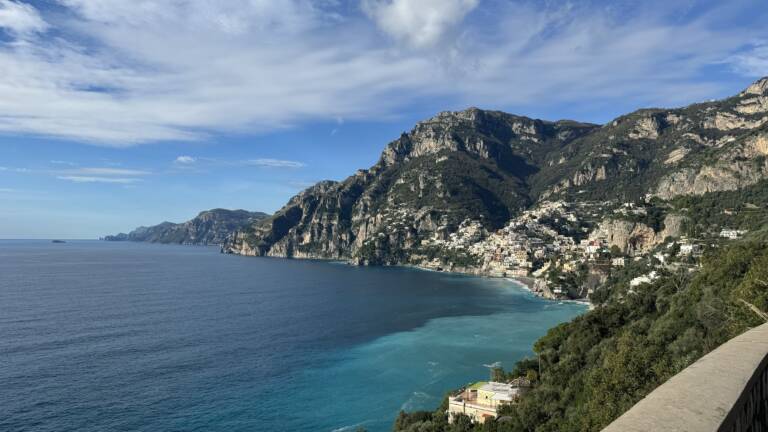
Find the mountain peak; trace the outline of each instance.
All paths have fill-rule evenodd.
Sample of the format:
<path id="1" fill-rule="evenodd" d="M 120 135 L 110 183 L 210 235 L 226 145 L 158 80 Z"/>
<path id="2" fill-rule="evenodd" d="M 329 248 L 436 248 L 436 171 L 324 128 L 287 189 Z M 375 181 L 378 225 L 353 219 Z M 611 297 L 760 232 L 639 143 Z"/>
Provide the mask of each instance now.
<path id="1" fill-rule="evenodd" d="M 758 80 L 748 87 L 742 93 L 742 95 L 768 95 L 768 75 Z"/>

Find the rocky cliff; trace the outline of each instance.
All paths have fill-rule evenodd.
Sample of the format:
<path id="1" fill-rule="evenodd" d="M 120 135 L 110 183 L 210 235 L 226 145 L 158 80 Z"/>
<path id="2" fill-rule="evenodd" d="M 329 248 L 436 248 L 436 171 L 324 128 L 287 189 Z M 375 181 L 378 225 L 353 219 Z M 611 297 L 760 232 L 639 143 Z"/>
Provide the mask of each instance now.
<path id="1" fill-rule="evenodd" d="M 696 104 L 676 109 L 645 109 L 620 117 L 580 139 L 575 140 L 549 159 L 550 166 L 536 179 L 535 186 L 543 196 L 561 196 L 598 199 L 613 198 L 631 200 L 645 195 L 669 199 L 676 196 L 737 189 L 755 183 L 766 176 L 768 169 L 765 157 L 768 153 L 768 78 L 763 78 L 736 96 L 723 100 Z"/>
<path id="2" fill-rule="evenodd" d="M 458 112 L 445 112 L 421 123 L 386 146 L 377 164 L 366 170 L 361 170 L 341 182 L 321 182 L 294 197 L 270 219 L 238 231 L 223 247 L 224 252 L 252 255 L 312 258 L 350 259 L 360 263 L 407 264 L 419 253 L 424 239 L 447 237 L 466 219 L 478 220 L 489 230 L 497 229 L 520 211 L 544 200 L 591 201 L 613 200 L 630 201 L 655 197 L 662 199 L 744 187 L 767 177 L 768 163 L 768 78 L 764 78 L 732 98 L 675 109 L 645 109 L 620 117 L 604 126 L 568 121 L 551 122 L 473 108 Z M 625 240 L 617 241 L 624 250 L 653 244 L 664 233 L 648 232 L 637 225 L 617 228 L 617 238 L 627 231 Z"/>
<path id="3" fill-rule="evenodd" d="M 605 240 L 608 247 L 617 246 L 621 252 L 632 256 L 647 253 L 660 244 L 668 237 L 679 237 L 682 233 L 682 224 L 685 217 L 671 213 L 664 218 L 663 227 L 657 230 L 644 223 L 612 218 L 608 218 L 601 222 L 590 234 L 589 240 Z"/>
<path id="4" fill-rule="evenodd" d="M 409 251 L 415 250 L 424 238 L 449 235 L 466 218 L 480 219 L 490 228 L 498 228 L 512 216 L 530 205 L 535 199 L 529 194 L 528 179 L 536 174 L 548 154 L 561 148 L 569 142 L 591 132 L 599 126 L 572 122 L 549 122 L 472 108 L 462 112 L 446 112 L 416 125 L 414 129 L 387 145 L 378 162 L 368 170 L 360 170 L 342 182 L 322 182 L 293 197 L 287 205 L 263 223 L 237 233 L 223 248 L 227 252 L 251 255 L 351 259 L 366 263 L 407 263 Z"/>
<path id="5" fill-rule="evenodd" d="M 184 223 L 177 223 L 166 222 L 150 227 L 140 227 L 127 234 L 123 233 L 104 237 L 105 241 L 133 241 L 159 243 L 208 245 L 221 245 L 229 235 L 241 229 L 252 226 L 269 216 L 265 213 L 240 210 L 212 209 L 214 210 L 203 211 L 194 218 Z"/>

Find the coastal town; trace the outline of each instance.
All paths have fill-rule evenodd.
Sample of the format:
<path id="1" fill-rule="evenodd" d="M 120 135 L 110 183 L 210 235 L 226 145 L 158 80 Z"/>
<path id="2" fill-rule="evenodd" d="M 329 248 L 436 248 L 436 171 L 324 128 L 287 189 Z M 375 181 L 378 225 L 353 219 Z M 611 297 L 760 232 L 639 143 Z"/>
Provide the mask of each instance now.
<path id="1" fill-rule="evenodd" d="M 719 242 L 740 239 L 747 231 L 723 227 L 719 230 L 694 238 L 684 235 L 682 227 L 684 216 L 668 213 L 657 227 L 651 227 L 647 221 L 650 210 L 645 206 L 633 203 L 544 201 L 537 206 L 524 211 L 499 230 L 489 232 L 480 220 L 466 220 L 453 232 L 446 235 L 439 230 L 431 238 L 420 241 L 422 250 L 433 251 L 428 255 L 415 255 L 419 267 L 432 270 L 471 273 L 494 277 L 514 278 L 522 282 L 536 294 L 551 299 L 589 299 L 595 288 L 601 285 L 612 272 L 620 271 L 633 263 L 644 262 L 648 268 L 647 273 L 633 277 L 628 285 L 630 289 L 656 279 L 662 270 L 679 271 L 694 271 L 704 250 L 709 247 L 718 247 Z"/>

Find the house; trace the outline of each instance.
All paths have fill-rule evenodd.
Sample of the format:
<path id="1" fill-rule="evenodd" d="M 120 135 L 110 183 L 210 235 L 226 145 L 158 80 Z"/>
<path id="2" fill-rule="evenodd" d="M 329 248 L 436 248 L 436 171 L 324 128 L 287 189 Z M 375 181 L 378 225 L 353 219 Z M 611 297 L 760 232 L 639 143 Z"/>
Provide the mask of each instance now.
<path id="1" fill-rule="evenodd" d="M 508 383 L 492 382 L 478 382 L 464 389 L 455 396 L 450 396 L 448 400 L 448 409 L 449 423 L 453 422 L 456 416 L 463 414 L 469 416 L 474 422 L 483 424 L 487 419 L 497 417 L 498 409 L 509 404 L 516 403 L 532 386 L 526 378 L 518 378 Z"/>
<path id="2" fill-rule="evenodd" d="M 744 234 L 747 232 L 742 230 L 726 229 L 722 229 L 720 233 L 720 237 L 734 240 L 739 238 Z"/>
<path id="3" fill-rule="evenodd" d="M 693 243 L 681 243 L 679 253 L 681 255 L 697 255 L 701 253 L 701 245 Z"/>
<path id="4" fill-rule="evenodd" d="M 580 245 L 584 252 L 591 255 L 599 252 L 602 246 L 600 241 L 594 240 L 582 240 Z"/>

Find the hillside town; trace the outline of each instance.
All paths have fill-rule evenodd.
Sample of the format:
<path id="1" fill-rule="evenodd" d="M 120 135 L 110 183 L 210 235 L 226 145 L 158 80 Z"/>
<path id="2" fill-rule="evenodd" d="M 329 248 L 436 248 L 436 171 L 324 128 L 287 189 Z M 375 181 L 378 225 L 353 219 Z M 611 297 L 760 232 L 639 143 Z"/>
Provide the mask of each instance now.
<path id="1" fill-rule="evenodd" d="M 736 240 L 745 235 L 747 231 L 724 228 L 708 237 L 693 239 L 681 234 L 680 217 L 667 215 L 665 228 L 657 232 L 638 220 L 648 217 L 648 209 L 635 203 L 544 201 L 535 207 L 524 211 L 499 230 L 489 232 L 479 220 L 464 220 L 454 232 L 446 236 L 438 230 L 433 237 L 421 241 L 422 249 L 441 250 L 445 253 L 422 261 L 419 266 L 430 270 L 467 272 L 489 276 L 515 278 L 524 282 L 535 294 L 552 299 L 588 299 L 595 288 L 605 281 L 612 271 L 622 270 L 632 262 L 646 261 L 650 266 L 648 273 L 633 278 L 628 285 L 630 289 L 655 280 L 661 269 L 694 271 L 705 247 L 717 247 L 716 240 Z M 455 262 L 455 257 L 465 257 L 460 264 Z"/>

